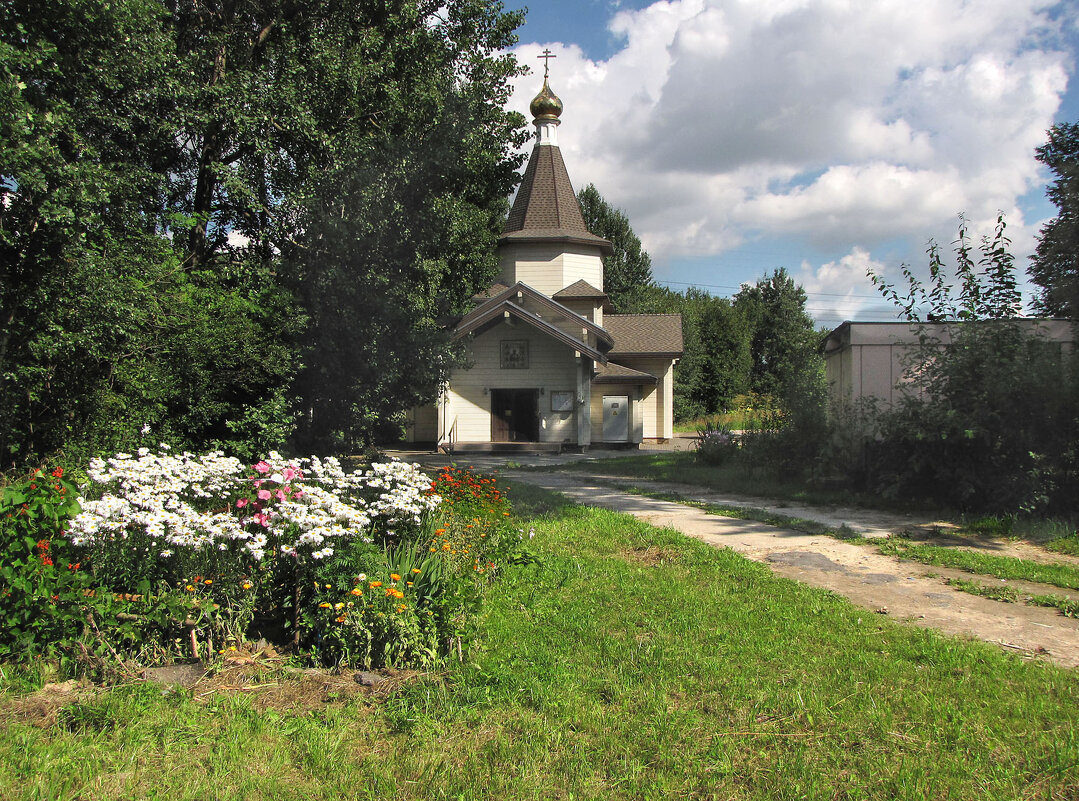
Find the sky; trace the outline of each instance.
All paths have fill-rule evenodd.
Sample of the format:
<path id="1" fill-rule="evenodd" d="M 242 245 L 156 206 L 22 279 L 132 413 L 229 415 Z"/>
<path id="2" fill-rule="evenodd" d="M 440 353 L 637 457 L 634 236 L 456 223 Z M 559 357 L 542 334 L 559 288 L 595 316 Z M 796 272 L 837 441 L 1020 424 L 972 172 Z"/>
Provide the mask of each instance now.
<path id="1" fill-rule="evenodd" d="M 782 266 L 807 290 L 807 308 L 820 326 L 832 327 L 844 320 L 893 320 L 897 314 L 866 278 L 869 269 L 897 283 L 903 263 L 924 274 L 930 239 L 950 250 L 963 213 L 977 242 L 1003 212 L 1016 260 L 1024 270 L 1042 224 L 1056 214 L 1044 193 L 1050 175 L 1033 155 L 1054 122 L 1079 122 L 1079 0 L 662 0 L 534 0 L 514 51 L 532 73 L 516 80 L 511 106 L 531 119 L 527 106 L 542 84 L 542 50 L 551 49 L 550 86 L 565 104 L 558 141 L 576 190 L 592 182 L 608 202 L 624 211 L 652 258 L 656 281 L 679 291 L 693 285 L 724 297 Z M 507 9 L 529 4 L 507 0 Z"/>

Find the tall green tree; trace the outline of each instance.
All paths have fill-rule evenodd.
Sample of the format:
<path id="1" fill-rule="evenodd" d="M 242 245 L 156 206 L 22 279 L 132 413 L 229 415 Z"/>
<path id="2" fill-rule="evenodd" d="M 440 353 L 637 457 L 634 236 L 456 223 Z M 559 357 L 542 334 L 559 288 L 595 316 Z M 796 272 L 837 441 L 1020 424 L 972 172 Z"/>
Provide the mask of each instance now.
<path id="1" fill-rule="evenodd" d="M 635 294 L 629 311 L 639 313 L 679 313 L 682 317 L 684 352 L 675 370 L 674 405 L 676 420 L 689 420 L 706 415 L 731 410 L 735 397 L 750 390 L 751 354 L 750 330 L 743 314 L 734 307 L 730 299 L 716 297 L 705 291 L 691 286 L 683 293 L 654 285 Z"/>
<path id="2" fill-rule="evenodd" d="M 1036 150 L 1036 158 L 1047 167 L 1055 177 L 1047 190 L 1047 196 L 1057 206 L 1058 215 L 1043 226 L 1029 272 L 1034 282 L 1041 287 L 1041 293 L 1034 301 L 1034 309 L 1043 315 L 1079 318 L 1079 123 L 1059 123 L 1048 130 L 1048 142 Z"/>
<path id="3" fill-rule="evenodd" d="M 342 91 L 333 95 L 334 133 L 300 211 L 296 245 L 287 250 L 282 266 L 311 316 L 305 369 L 298 382 L 306 413 L 300 433 L 310 447 L 348 447 L 368 442 L 409 405 L 430 400 L 456 358 L 441 322 L 465 309 L 470 298 L 496 275 L 495 246 L 521 159 L 512 152 L 526 140 L 522 116 L 503 110 L 518 64 L 505 52 L 513 43 L 521 14 L 502 14 L 500 4 L 472 0 L 406 5 L 411 11 L 375 37 L 356 31 L 328 50 L 327 57 L 342 58 Z"/>
<path id="4" fill-rule="evenodd" d="M 616 308 L 623 311 L 628 311 L 642 291 L 653 284 L 650 256 L 643 248 L 640 240 L 634 232 L 625 213 L 606 202 L 592 183 L 579 191 L 577 196 L 586 226 L 591 233 L 609 240 L 613 246 L 613 253 L 604 259 L 604 288 Z"/>
<path id="5" fill-rule="evenodd" d="M 0 104 L 0 177 L 3 199 L 0 215 L 0 459 L 15 464 L 66 447 L 101 449 L 133 443 L 145 423 L 157 434 L 185 443 L 223 443 L 245 426 L 259 428 L 247 409 L 279 394 L 292 371 L 293 353 L 278 333 L 291 327 L 296 316 L 285 295 L 266 281 L 235 280 L 224 273 L 198 268 L 185 249 L 182 175 L 190 148 L 184 120 L 194 86 L 177 49 L 174 18 L 161 3 L 150 0 L 39 3 L 11 0 L 0 5 L 0 67 L 4 84 Z"/>
<path id="6" fill-rule="evenodd" d="M 144 422 L 194 445 L 279 440 L 289 429 L 291 396 L 302 395 L 307 443 L 329 447 L 367 438 L 375 419 L 383 420 L 434 387 L 451 354 L 434 320 L 457 307 L 494 272 L 489 251 L 519 164 L 511 150 L 523 140 L 522 118 L 502 110 L 516 62 L 506 53 L 521 15 L 504 13 L 493 0 L 350 2 L 342 0 L 58 0 L 45 6 L 25 0 L 0 2 L 0 452 L 17 462 L 78 441 L 95 448 L 130 440 Z M 386 353 L 396 354 L 390 370 L 372 369 Z M 302 358 L 304 379 L 289 386 Z"/>
<path id="7" fill-rule="evenodd" d="M 750 331 L 752 365 L 750 375 L 751 388 L 754 392 L 781 397 L 793 378 L 803 373 L 806 369 L 817 370 L 820 360 L 817 348 L 820 338 L 805 307 L 807 298 L 804 290 L 788 274 L 784 268 L 780 268 L 752 285 L 745 285 L 734 297 L 732 306 L 744 316 Z"/>
<path id="8" fill-rule="evenodd" d="M 735 398 L 749 391 L 753 364 L 750 329 L 744 314 L 727 298 L 718 298 L 692 289 L 685 294 L 692 303 L 692 294 L 697 294 L 697 325 L 700 344 L 700 356 L 697 379 L 692 393 L 704 414 L 727 411 L 733 408 Z"/>

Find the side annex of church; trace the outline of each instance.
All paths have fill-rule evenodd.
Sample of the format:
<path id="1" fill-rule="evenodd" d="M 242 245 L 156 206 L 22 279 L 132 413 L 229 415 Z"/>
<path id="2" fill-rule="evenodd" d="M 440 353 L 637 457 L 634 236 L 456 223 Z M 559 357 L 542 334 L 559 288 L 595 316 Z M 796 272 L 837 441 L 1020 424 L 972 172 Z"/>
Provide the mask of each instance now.
<path id="1" fill-rule="evenodd" d="M 537 448 L 587 449 L 592 446 L 632 446 L 648 440 L 664 441 L 673 435 L 673 371 L 683 351 L 681 315 L 675 314 L 615 314 L 604 290 L 603 258 L 612 252 L 611 243 L 588 232 L 556 140 L 563 105 L 550 89 L 545 75 L 543 87 L 530 106 L 536 128 L 536 142 L 498 246 L 501 279 L 475 298 L 475 307 L 455 323 L 453 339 L 465 340 L 470 368 L 454 370 L 436 404 L 415 409 L 410 416 L 408 438 L 414 442 L 434 442 L 439 449 L 455 451 L 492 449 L 500 443 L 535 443 Z"/>

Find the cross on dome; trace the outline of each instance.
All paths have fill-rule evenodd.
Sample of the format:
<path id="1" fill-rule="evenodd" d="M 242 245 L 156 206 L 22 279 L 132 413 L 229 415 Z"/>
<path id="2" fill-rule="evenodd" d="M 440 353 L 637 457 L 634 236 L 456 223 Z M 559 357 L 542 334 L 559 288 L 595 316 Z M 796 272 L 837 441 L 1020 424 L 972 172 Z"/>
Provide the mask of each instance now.
<path id="1" fill-rule="evenodd" d="M 538 58 L 545 60 L 545 67 L 543 87 L 530 104 L 530 110 L 537 124 L 541 122 L 553 122 L 556 126 L 563 109 L 563 104 L 550 88 L 548 83 L 549 71 L 549 59 L 558 57 L 546 48 Z"/>
<path id="2" fill-rule="evenodd" d="M 549 74 L 549 59 L 553 58 L 557 58 L 557 55 L 552 53 L 549 49 L 545 49 L 542 55 L 536 57 L 545 61 L 545 66 L 544 79 L 548 78 Z"/>

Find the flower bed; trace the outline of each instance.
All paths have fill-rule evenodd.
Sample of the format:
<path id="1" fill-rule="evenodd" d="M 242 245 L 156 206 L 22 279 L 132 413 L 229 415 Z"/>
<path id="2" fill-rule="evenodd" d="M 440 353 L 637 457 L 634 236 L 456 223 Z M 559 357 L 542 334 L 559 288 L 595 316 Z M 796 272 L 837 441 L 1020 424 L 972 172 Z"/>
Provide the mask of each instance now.
<path id="1" fill-rule="evenodd" d="M 1 574 L 8 588 L 0 594 L 5 629 L 0 634 L 0 658 L 52 653 L 72 666 L 161 662 L 183 657 L 206 659 L 257 638 L 284 645 L 320 664 L 429 665 L 451 650 L 461 652 L 461 640 L 470 632 L 484 586 L 521 541 L 509 522 L 509 505 L 494 479 L 455 469 L 444 470 L 433 481 L 416 467 L 393 460 L 348 473 L 335 458 L 285 459 L 275 452 L 250 467 L 220 453 L 171 455 L 165 448 L 92 461 L 81 489 L 66 481 L 60 468 L 50 476 L 39 473 L 5 490 L 0 505 Z"/>

